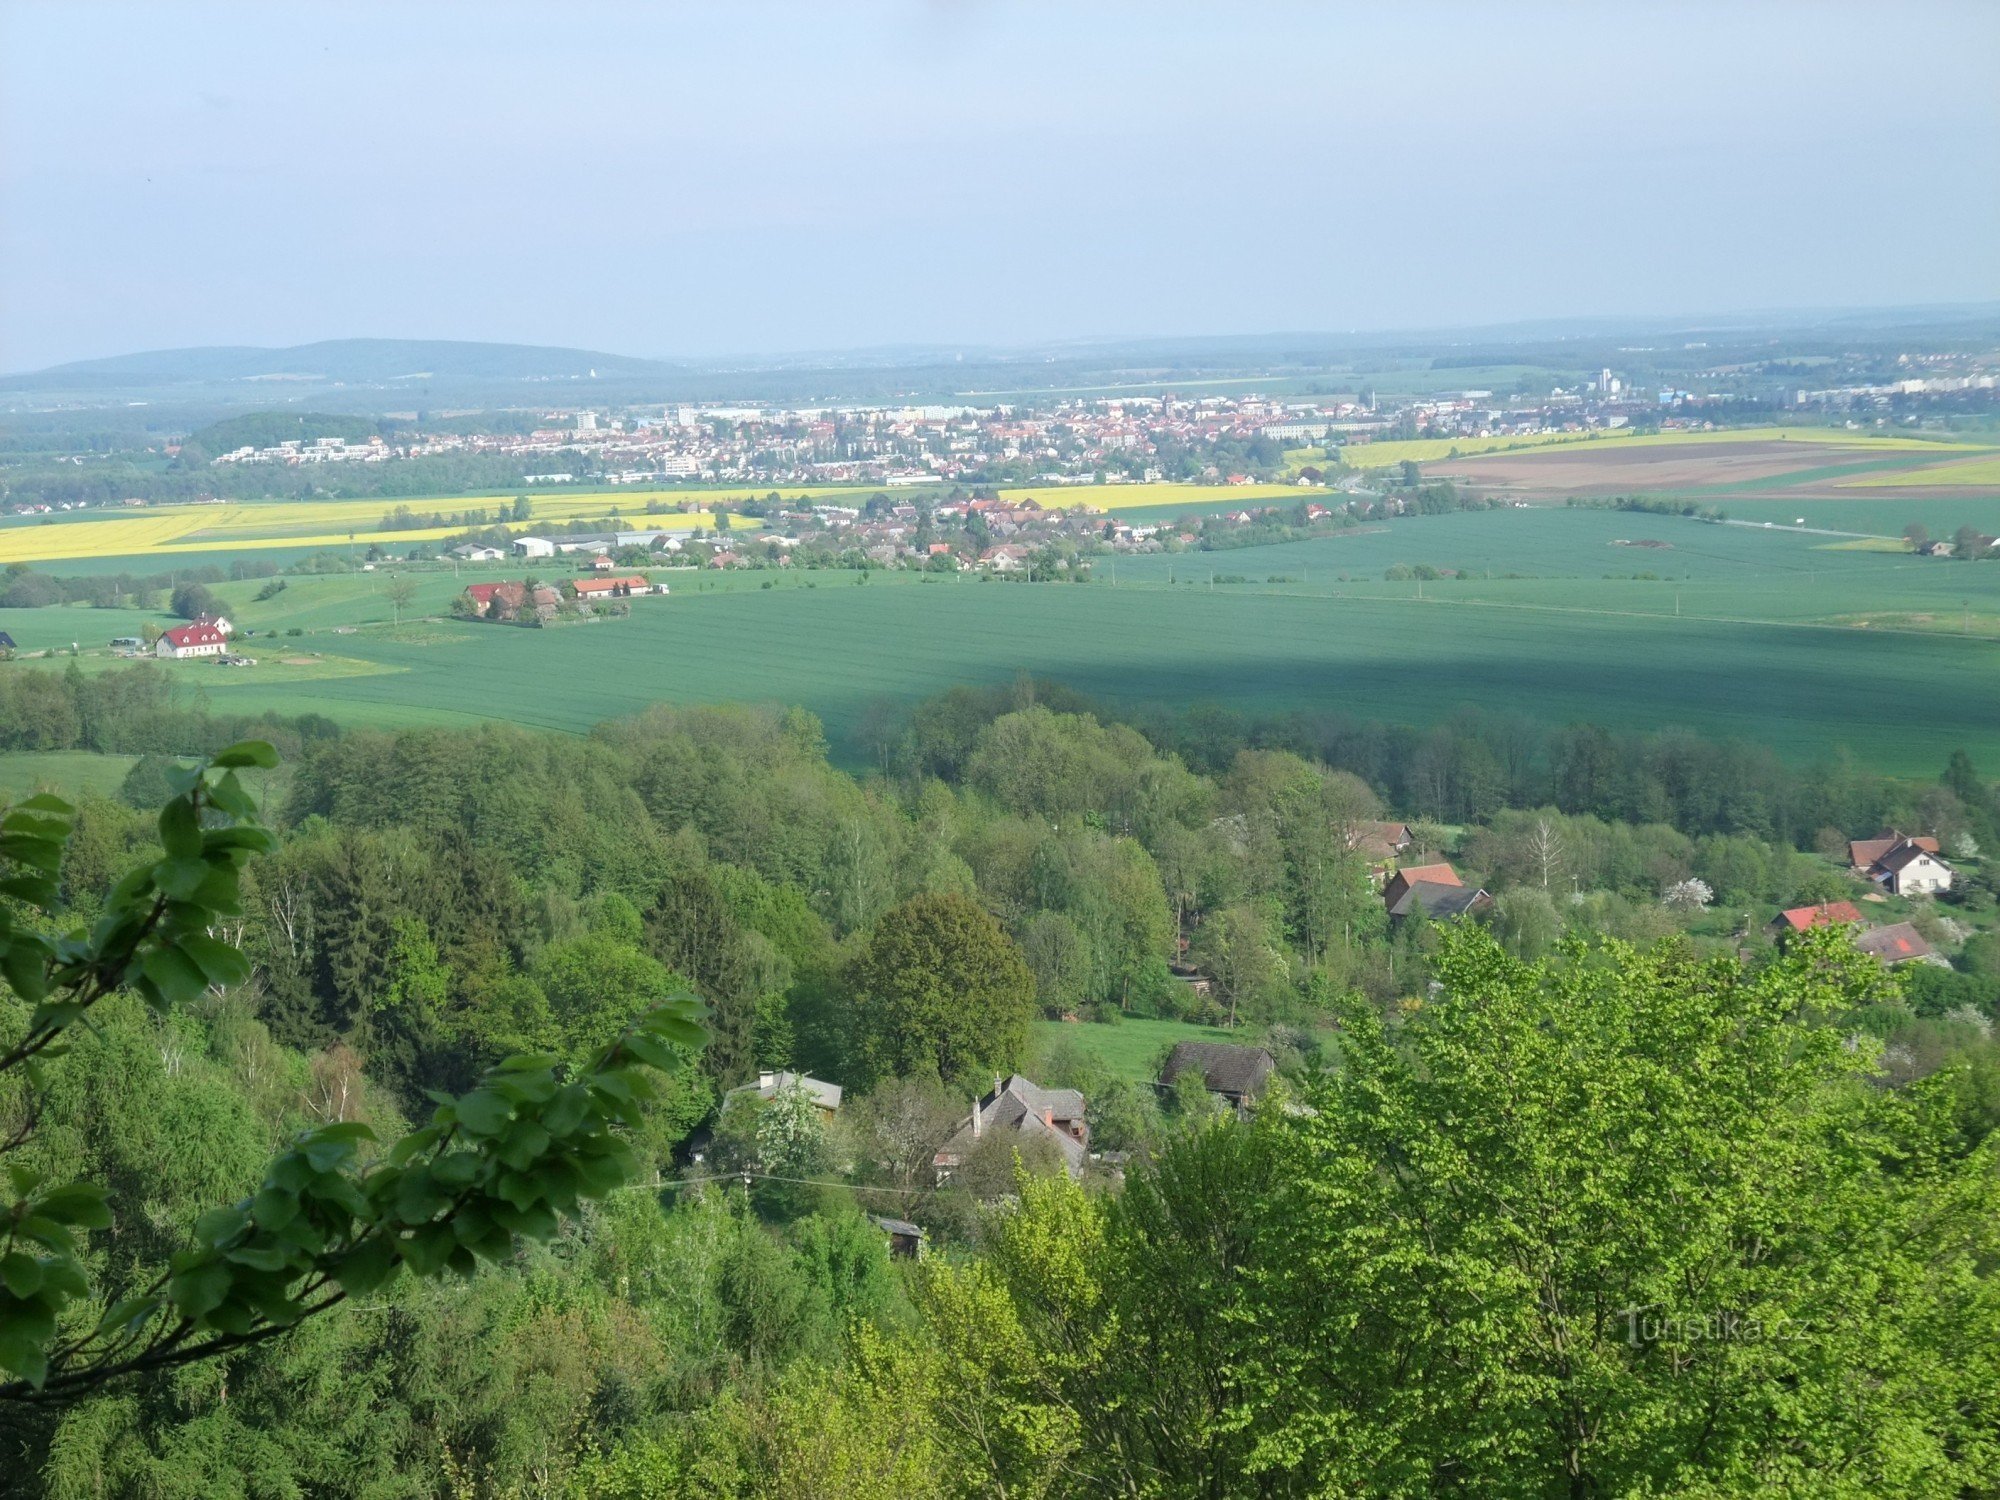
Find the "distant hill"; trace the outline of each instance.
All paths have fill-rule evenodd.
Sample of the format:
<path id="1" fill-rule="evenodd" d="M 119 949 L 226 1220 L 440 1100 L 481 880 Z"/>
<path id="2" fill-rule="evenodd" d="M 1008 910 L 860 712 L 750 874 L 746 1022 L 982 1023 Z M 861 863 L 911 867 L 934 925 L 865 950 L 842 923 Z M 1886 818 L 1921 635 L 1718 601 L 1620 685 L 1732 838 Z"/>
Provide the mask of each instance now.
<path id="1" fill-rule="evenodd" d="M 587 350 L 475 342 L 348 338 L 286 348 L 214 347 L 155 351 L 64 364 L 7 380 L 10 387 L 146 386 L 267 381 L 280 388 L 292 382 L 309 385 L 487 381 L 521 381 L 631 378 L 669 374 L 676 367 L 661 362 Z"/>

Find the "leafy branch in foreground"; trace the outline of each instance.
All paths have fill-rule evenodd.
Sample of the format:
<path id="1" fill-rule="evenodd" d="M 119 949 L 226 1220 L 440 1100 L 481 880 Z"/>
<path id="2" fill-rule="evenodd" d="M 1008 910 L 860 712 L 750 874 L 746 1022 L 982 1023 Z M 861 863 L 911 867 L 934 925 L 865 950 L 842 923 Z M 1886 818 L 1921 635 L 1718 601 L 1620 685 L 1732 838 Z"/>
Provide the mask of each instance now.
<path id="1" fill-rule="evenodd" d="M 462 1097 L 438 1094 L 431 1122 L 366 1162 L 361 1148 L 376 1138 L 364 1124 L 338 1123 L 302 1134 L 272 1162 L 254 1195 L 199 1217 L 193 1239 L 149 1285 L 101 1310 L 94 1304 L 78 1232 L 110 1228 L 115 1206 L 98 1183 L 47 1183 L 34 1168 L 10 1161 L 0 1228 L 0 1368 L 17 1378 L 0 1386 L 0 1401 L 69 1397 L 125 1374 L 195 1361 L 271 1337 L 408 1269 L 421 1277 L 462 1274 L 510 1254 L 517 1236 L 544 1239 L 584 1200 L 601 1196 L 634 1176 L 639 1165 L 621 1133 L 657 1095 L 657 1078 L 706 1042 L 697 1000 L 682 995 L 650 1009 L 572 1077 L 549 1054 L 508 1057 Z M 248 857 L 274 847 L 235 771 L 277 762 L 271 746 L 248 741 L 173 775 L 173 795 L 158 817 L 163 857 L 120 880 L 93 930 L 53 938 L 29 921 L 51 919 L 74 810 L 55 797 L 37 796 L 0 815 L 0 978 L 33 1009 L 0 1057 L 7 1115 L 0 1156 L 17 1153 L 34 1137 L 50 1069 L 68 1051 L 67 1033 L 105 996 L 130 987 L 158 1014 L 248 978 L 249 963 L 215 928 L 240 913 L 239 880 Z"/>

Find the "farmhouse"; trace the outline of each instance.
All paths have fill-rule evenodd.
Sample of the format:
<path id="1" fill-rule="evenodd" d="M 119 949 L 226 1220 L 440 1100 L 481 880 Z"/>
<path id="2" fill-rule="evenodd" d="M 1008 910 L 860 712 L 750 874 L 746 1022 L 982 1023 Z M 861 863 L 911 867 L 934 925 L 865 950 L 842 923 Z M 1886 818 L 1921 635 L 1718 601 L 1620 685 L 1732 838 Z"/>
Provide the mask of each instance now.
<path id="1" fill-rule="evenodd" d="M 1058 1152 L 1070 1177 L 1079 1176 L 1087 1159 L 1089 1133 L 1084 1096 L 1072 1089 L 1045 1089 L 1017 1074 L 1003 1080 L 996 1077 L 993 1089 L 975 1103 L 971 1115 L 935 1154 L 933 1164 L 941 1184 L 984 1139 L 997 1136 L 1013 1138 L 1020 1144 L 1036 1141 L 1045 1142 Z"/>
<path id="2" fill-rule="evenodd" d="M 506 554 L 499 548 L 483 544 L 467 543 L 450 549 L 450 555 L 468 562 L 488 562 L 502 560 Z"/>
<path id="3" fill-rule="evenodd" d="M 511 545 L 515 555 L 524 558 L 545 558 L 554 556 L 557 549 L 555 543 L 545 538 L 530 536 L 513 538 Z"/>
<path id="4" fill-rule="evenodd" d="M 780 1092 L 796 1088 L 803 1089 L 823 1120 L 830 1121 L 839 1112 L 844 1092 L 842 1086 L 790 1071 L 762 1070 L 754 1084 L 745 1084 L 727 1091 L 726 1100 L 752 1096 L 768 1102 Z"/>
<path id="5" fill-rule="evenodd" d="M 464 591 L 475 617 L 505 621 L 515 620 L 530 602 L 526 585 L 522 581 L 472 584 Z M 554 588 L 539 584 L 534 590 L 532 601 L 533 614 L 545 621 L 554 615 L 561 606 L 560 596 Z"/>
<path id="6" fill-rule="evenodd" d="M 1192 1072 L 1200 1077 L 1207 1091 L 1222 1098 L 1243 1115 L 1267 1090 L 1276 1063 L 1270 1052 L 1261 1048 L 1218 1043 L 1182 1042 L 1175 1046 L 1164 1063 L 1158 1082 L 1161 1090 L 1171 1090 L 1182 1075 Z"/>
<path id="7" fill-rule="evenodd" d="M 0 631 L 0 651 L 13 652 L 17 647 L 13 637 L 5 631 Z"/>
<path id="8" fill-rule="evenodd" d="M 584 600 L 627 597 L 651 592 L 651 582 L 643 576 L 626 575 L 613 577 L 587 578 L 576 580 L 572 586 L 577 598 Z"/>
<path id="9" fill-rule="evenodd" d="M 1850 863 L 1855 873 L 1865 875 L 1880 857 L 1901 843 L 1909 843 L 1934 854 L 1940 849 L 1936 838 L 1921 836 L 1907 838 L 1893 829 L 1886 829 L 1874 839 L 1849 841 Z"/>
<path id="10" fill-rule="evenodd" d="M 1938 854 L 1936 840 L 1931 838 L 1908 838 L 1894 835 L 1884 840 L 1858 841 L 1849 846 L 1864 877 L 1898 895 L 1929 895 L 1949 891 L 1954 871 Z M 1865 866 L 1858 862 L 1864 853 L 1873 856 Z"/>
<path id="11" fill-rule="evenodd" d="M 1418 913 L 1433 920 L 1452 920 L 1487 909 L 1494 903 L 1490 894 L 1480 888 L 1466 886 L 1449 863 L 1404 867 L 1390 877 L 1383 889 L 1384 906 L 1391 920 L 1398 922 Z"/>
<path id="12" fill-rule="evenodd" d="M 227 651 L 227 635 L 213 623 L 198 621 L 165 631 L 156 645 L 156 656 L 167 659 L 181 659 L 220 656 Z"/>

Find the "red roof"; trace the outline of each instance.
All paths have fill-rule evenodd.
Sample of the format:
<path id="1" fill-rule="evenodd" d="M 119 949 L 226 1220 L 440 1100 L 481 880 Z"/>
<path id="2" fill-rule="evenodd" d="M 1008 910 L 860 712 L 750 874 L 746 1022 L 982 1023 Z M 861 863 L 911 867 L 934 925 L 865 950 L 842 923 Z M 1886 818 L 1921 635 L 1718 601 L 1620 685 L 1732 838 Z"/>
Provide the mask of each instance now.
<path id="1" fill-rule="evenodd" d="M 176 650 L 192 647 L 226 644 L 226 636 L 212 624 L 198 621 L 189 625 L 168 629 L 163 635 Z"/>
<path id="2" fill-rule="evenodd" d="M 1447 862 L 1428 865 L 1403 866 L 1397 872 L 1409 885 L 1421 882 L 1457 886 L 1463 883 L 1456 871 Z"/>
<path id="3" fill-rule="evenodd" d="M 1862 915 L 1851 902 L 1839 901 L 1786 910 L 1780 914 L 1780 919 L 1794 931 L 1802 931 L 1812 928 L 1863 922 Z"/>
<path id="4" fill-rule="evenodd" d="M 1939 852 L 1939 844 L 1936 838 L 1927 836 L 1905 837 L 1892 830 L 1886 830 L 1876 839 L 1849 841 L 1850 855 L 1853 868 L 1866 870 L 1901 845 L 1907 844 L 1934 855 Z"/>

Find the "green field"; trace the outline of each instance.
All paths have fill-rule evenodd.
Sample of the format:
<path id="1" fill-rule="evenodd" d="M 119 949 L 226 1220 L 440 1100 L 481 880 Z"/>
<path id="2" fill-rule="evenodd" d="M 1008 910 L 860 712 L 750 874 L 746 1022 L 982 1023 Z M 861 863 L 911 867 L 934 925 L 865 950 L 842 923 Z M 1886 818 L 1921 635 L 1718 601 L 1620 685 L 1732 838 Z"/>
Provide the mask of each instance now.
<path id="1" fill-rule="evenodd" d="M 81 751 L 59 751 L 51 752 L 8 752 L 0 755 L 0 802 L 20 799 L 47 788 L 71 798 L 89 792 L 107 796 L 115 794 L 138 757 L 131 755 L 112 755 Z"/>
<path id="2" fill-rule="evenodd" d="M 1159 1055 L 1170 1046 L 1185 1041 L 1255 1044 L 1244 1031 L 1202 1026 L 1180 1021 L 1136 1018 L 1113 1023 L 1038 1021 L 1032 1025 L 1032 1042 L 1038 1056 L 1045 1057 L 1057 1049 L 1076 1048 L 1098 1060 L 1112 1076 L 1132 1082 L 1154 1082 Z"/>
<path id="3" fill-rule="evenodd" d="M 1769 744 L 1799 763 L 1846 749 L 1881 770 L 1929 777 L 1962 745 L 1981 763 L 2000 763 L 2000 652 L 1985 626 L 2000 610 L 2000 567 L 1845 548 L 1840 537 L 1594 509 L 1536 508 L 1406 518 L 1308 542 L 1227 551 L 1103 559 L 1089 585 L 1037 585 L 910 573 L 672 574 L 673 596 L 636 601 L 630 617 L 533 631 L 433 620 L 391 629 L 381 574 L 294 579 L 276 599 L 256 604 L 257 581 L 218 586 L 262 665 L 245 671 L 189 662 L 172 666 L 221 710 L 315 712 L 360 724 L 467 723 L 488 717 L 575 732 L 662 700 L 800 702 L 823 717 L 840 753 L 858 761 L 857 729 L 877 699 L 907 703 L 962 682 L 1002 682 L 1023 671 L 1058 679 L 1127 711 L 1212 703 L 1259 715 L 1298 712 L 1416 724 L 1438 723 L 1468 706 L 1556 723 L 1588 720 L 1635 732 L 1672 725 Z M 116 665 L 89 647 L 139 629 L 146 615 L 75 608 L 0 612 L 24 652 L 83 642 L 87 671 Z M 416 612 L 440 615 L 465 578 L 424 572 Z M 1382 571 L 1397 562 L 1463 571 L 1454 580 L 1385 582 Z"/>

